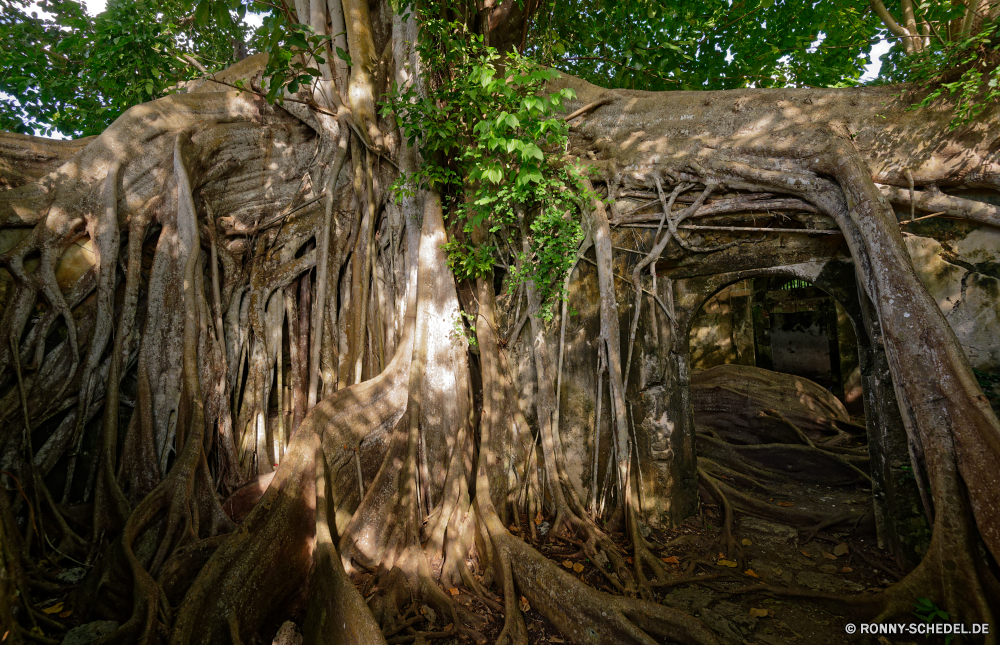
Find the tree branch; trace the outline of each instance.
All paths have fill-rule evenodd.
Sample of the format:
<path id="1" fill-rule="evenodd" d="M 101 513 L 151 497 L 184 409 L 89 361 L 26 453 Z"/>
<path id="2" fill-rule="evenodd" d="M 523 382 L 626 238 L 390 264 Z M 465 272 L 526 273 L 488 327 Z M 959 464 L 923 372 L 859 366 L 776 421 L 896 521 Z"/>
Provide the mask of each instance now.
<path id="1" fill-rule="evenodd" d="M 904 27 L 897 22 L 889 12 L 881 0 L 870 0 L 870 5 L 891 33 L 903 39 L 904 47 L 907 53 L 911 53 L 913 49 L 912 41 L 913 35 Z"/>
<path id="2" fill-rule="evenodd" d="M 910 189 L 880 184 L 875 184 L 886 199 L 893 204 L 905 207 L 913 206 L 925 211 L 936 212 L 1000 228 L 1000 207 L 985 203 L 948 195 L 940 192 L 920 191 L 913 191 L 913 197 L 911 202 Z"/>

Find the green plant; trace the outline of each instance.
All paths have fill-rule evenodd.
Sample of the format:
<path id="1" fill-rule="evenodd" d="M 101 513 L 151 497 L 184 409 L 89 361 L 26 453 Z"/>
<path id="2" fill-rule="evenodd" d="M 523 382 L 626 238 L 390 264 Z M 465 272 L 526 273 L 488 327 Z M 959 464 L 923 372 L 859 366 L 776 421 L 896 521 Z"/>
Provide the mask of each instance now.
<path id="1" fill-rule="evenodd" d="M 972 121 L 984 111 L 988 104 L 1000 98 L 1000 77 L 994 55 L 997 44 L 997 24 L 990 24 L 981 31 L 958 41 L 937 40 L 936 47 L 930 47 L 906 57 L 897 75 L 900 79 L 931 86 L 932 90 L 918 103 L 914 105 L 914 109 L 928 106 L 941 97 L 954 101 L 954 116 L 949 127 L 954 129 Z M 955 78 L 954 73 L 961 73 Z"/>
<path id="2" fill-rule="evenodd" d="M 440 191 L 445 197 L 450 220 L 458 234 L 445 246 L 451 268 L 460 280 L 486 276 L 501 258 L 515 260 L 511 273 L 515 282 L 533 280 L 541 296 L 543 317 L 550 318 L 562 292 L 562 280 L 571 267 L 583 236 L 578 216 L 580 200 L 585 191 L 579 169 L 556 158 L 568 143 L 568 124 L 554 112 L 574 93 L 566 88 L 546 95 L 543 87 L 557 75 L 515 52 L 503 56 L 485 44 L 482 36 L 468 31 L 463 24 L 425 16 L 421 24 L 424 36 L 417 48 L 436 79 L 423 95 L 416 87 L 398 88 L 383 108 L 384 114 L 394 114 L 411 145 L 419 145 L 424 161 L 414 177 L 402 177 L 395 188 L 402 192 L 417 186 Z M 529 251 L 517 251 L 523 230 Z M 469 242 L 475 232 L 482 242 Z M 446 72 L 456 69 L 465 70 L 460 75 Z"/>
<path id="3" fill-rule="evenodd" d="M 298 23 L 287 5 L 283 4 L 265 16 L 256 34 L 261 50 L 268 53 L 268 61 L 264 73 L 267 84 L 266 99 L 272 103 L 282 104 L 285 89 L 292 93 L 297 92 L 301 86 L 308 86 L 322 75 L 319 66 L 327 62 L 328 45 L 332 45 L 332 37 L 324 34 L 316 34 L 311 26 Z M 335 47 L 336 55 L 350 63 L 349 54 L 339 47 Z M 243 84 L 238 81 L 237 86 L 243 88 Z"/>
<path id="4" fill-rule="evenodd" d="M 944 622 L 950 620 L 950 613 L 938 608 L 929 598 L 923 597 L 918 599 L 914 604 L 915 610 L 913 614 L 922 620 L 929 623 L 940 621 Z M 948 634 L 945 639 L 945 645 L 948 645 L 954 638 L 954 634 Z"/>
<path id="5" fill-rule="evenodd" d="M 468 342 L 470 346 L 478 347 L 478 341 L 476 335 L 475 316 L 463 310 L 458 310 L 453 321 L 452 339 L 456 342 L 459 338 L 463 338 Z"/>

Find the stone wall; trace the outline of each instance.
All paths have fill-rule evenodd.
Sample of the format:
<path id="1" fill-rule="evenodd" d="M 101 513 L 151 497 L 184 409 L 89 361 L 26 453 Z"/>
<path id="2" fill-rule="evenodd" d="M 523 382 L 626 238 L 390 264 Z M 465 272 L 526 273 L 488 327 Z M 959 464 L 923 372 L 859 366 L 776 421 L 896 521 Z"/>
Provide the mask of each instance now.
<path id="1" fill-rule="evenodd" d="M 808 231 L 744 235 L 736 246 L 709 253 L 690 253 L 671 243 L 655 264 L 657 279 L 644 275 L 642 287 L 659 298 L 643 297 L 632 362 L 627 368 L 627 406 L 635 442 L 640 479 L 639 499 L 645 523 L 667 529 L 697 511 L 698 495 L 689 386 L 690 372 L 723 361 L 774 367 L 774 338 L 764 344 L 753 321 L 753 292 L 770 275 L 804 280 L 821 288 L 835 304 L 823 314 L 832 386 L 854 415 L 863 412 L 868 423 L 873 481 L 873 501 L 882 544 L 901 555 L 919 552 L 919 544 L 905 544 L 925 514 L 909 467 L 910 455 L 882 345 L 876 310 L 857 286 L 853 263 L 842 235 L 807 232 L 835 227 L 814 214 L 800 214 L 797 224 Z M 940 304 L 976 370 L 1000 374 L 1000 231 L 951 220 L 930 219 L 900 224 L 919 276 Z M 586 502 L 599 499 L 605 483 L 611 444 L 607 379 L 598 391 L 597 341 L 600 317 L 593 251 L 575 267 L 568 300 L 572 314 L 567 320 L 561 386 L 559 391 L 561 436 L 572 483 Z M 642 254 L 622 250 L 651 248 L 653 230 L 616 228 L 612 230 L 623 361 L 629 352 L 628 339 L 635 299 L 628 277 Z M 526 325 L 510 344 L 520 388 L 520 407 L 534 425 L 534 371 Z M 524 307 L 511 298 L 501 304 L 507 330 L 523 319 Z M 708 246 L 735 239 L 731 233 L 690 235 L 692 244 Z M 549 324 L 552 366 L 558 365 L 559 316 Z"/>

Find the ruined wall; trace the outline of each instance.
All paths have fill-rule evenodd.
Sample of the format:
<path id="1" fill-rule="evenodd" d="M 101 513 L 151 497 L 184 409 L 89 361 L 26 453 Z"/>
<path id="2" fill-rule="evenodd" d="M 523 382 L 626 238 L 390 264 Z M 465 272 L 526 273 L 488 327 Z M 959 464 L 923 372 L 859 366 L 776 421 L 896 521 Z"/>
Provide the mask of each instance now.
<path id="1" fill-rule="evenodd" d="M 1000 229 L 977 228 L 950 219 L 936 222 L 919 222 L 909 226 L 914 231 L 903 236 L 905 243 L 921 281 L 938 303 L 962 344 L 973 367 L 983 371 L 1000 372 Z"/>
<path id="2" fill-rule="evenodd" d="M 880 536 L 885 546 L 899 552 L 918 553 L 923 510 L 909 466 L 910 456 L 873 308 L 858 290 L 849 250 L 833 224 L 814 213 L 785 215 L 779 226 L 804 228 L 808 231 L 737 235 L 725 232 L 684 233 L 690 244 L 706 247 L 738 239 L 736 246 L 706 253 L 691 253 L 671 243 L 655 264 L 657 279 L 645 274 L 641 286 L 660 297 L 644 296 L 627 383 L 626 399 L 641 481 L 639 500 L 644 522 L 655 527 L 672 527 L 697 510 L 698 502 L 694 432 L 689 389 L 691 372 L 716 361 L 756 364 L 774 359 L 756 348 L 747 292 L 755 278 L 777 275 L 802 279 L 818 285 L 836 300 L 826 337 L 839 348 L 833 369 L 840 372 L 836 393 L 854 414 L 865 413 L 870 433 L 874 501 Z M 1000 232 L 950 220 L 932 218 L 901 225 L 919 275 L 941 305 L 977 370 L 1000 373 Z M 561 386 L 559 390 L 561 436 L 572 481 L 584 501 L 599 504 L 606 486 L 611 443 L 607 381 L 598 395 L 597 340 L 599 327 L 596 273 L 592 252 L 575 267 L 571 283 Z M 629 354 L 628 337 L 635 303 L 630 271 L 652 244 L 655 224 L 647 228 L 612 228 L 623 359 Z M 521 409 L 534 425 L 534 369 L 527 335 L 523 329 L 508 345 L 517 366 Z M 511 297 L 501 304 L 505 329 L 513 329 L 524 316 L 524 306 Z M 558 365 L 559 316 L 549 323 L 552 366 Z M 724 294 L 703 310 L 704 301 L 725 288 Z M 738 224 L 742 222 L 700 220 L 709 224 Z M 692 326 L 702 330 L 692 339 Z"/>

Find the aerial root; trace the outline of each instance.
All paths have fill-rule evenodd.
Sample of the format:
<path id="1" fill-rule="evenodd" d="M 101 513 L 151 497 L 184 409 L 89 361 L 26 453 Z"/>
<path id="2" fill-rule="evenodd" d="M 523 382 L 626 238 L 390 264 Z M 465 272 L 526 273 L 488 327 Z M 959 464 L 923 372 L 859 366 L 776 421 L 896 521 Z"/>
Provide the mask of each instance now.
<path id="1" fill-rule="evenodd" d="M 515 586 L 509 551 L 494 543 L 493 547 L 496 556 L 495 573 L 501 582 L 504 599 L 504 624 L 495 645 L 528 645 L 528 635 Z"/>
<path id="2" fill-rule="evenodd" d="M 627 510 L 628 516 L 628 533 L 632 541 L 634 570 L 640 593 L 644 600 L 653 600 L 653 594 L 652 587 L 661 585 L 669 579 L 669 574 L 658 557 L 653 552 L 649 543 L 640 531 L 638 515 L 630 504 Z M 647 576 L 646 572 L 647 568 L 653 573 L 652 580 Z"/>
<path id="3" fill-rule="evenodd" d="M 426 639 L 428 633 L 443 634 L 436 637 L 463 635 L 480 645 L 486 644 L 486 638 L 480 631 L 485 623 L 481 618 L 453 600 L 440 586 L 430 567 L 428 555 L 420 544 L 407 546 L 395 561 L 394 566 L 387 571 L 382 569 L 375 583 L 378 593 L 372 604 L 381 624 L 389 626 L 388 631 L 393 631 L 407 620 L 408 608 L 418 602 L 429 606 L 449 627 L 442 631 L 421 633 Z M 405 635 L 390 639 L 386 642 L 408 642 Z"/>
<path id="4" fill-rule="evenodd" d="M 746 558 L 741 546 L 737 543 L 733 534 L 733 524 L 734 514 L 732 505 L 721 489 L 718 481 L 699 467 L 697 471 L 700 481 L 710 493 L 719 503 L 723 510 L 724 517 L 722 531 L 719 538 L 720 548 L 724 549 L 729 560 L 736 557 L 741 570 L 746 568 Z"/>

